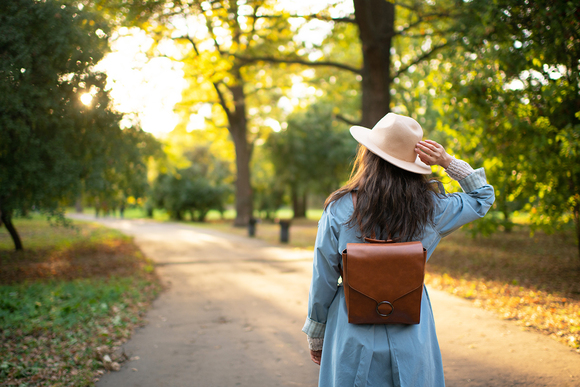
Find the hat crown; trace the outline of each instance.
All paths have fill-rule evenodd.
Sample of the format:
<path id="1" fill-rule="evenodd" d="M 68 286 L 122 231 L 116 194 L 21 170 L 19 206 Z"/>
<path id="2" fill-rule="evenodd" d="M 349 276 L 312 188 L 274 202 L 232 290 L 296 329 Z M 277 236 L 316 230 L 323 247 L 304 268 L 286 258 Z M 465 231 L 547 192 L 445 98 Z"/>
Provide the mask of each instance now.
<path id="1" fill-rule="evenodd" d="M 431 168 L 422 162 L 415 150 L 416 144 L 423 139 L 423 131 L 419 123 L 412 118 L 392 113 L 388 113 L 371 129 L 360 126 L 354 126 L 350 128 L 350 133 L 359 143 L 367 148 L 371 152 L 400 168 L 414 173 L 425 174 L 431 173 Z"/>
<path id="2" fill-rule="evenodd" d="M 391 156 L 398 159 L 413 163 L 416 159 L 417 155 L 414 150 L 417 143 L 422 140 L 423 135 L 423 131 L 419 123 L 412 118 L 393 113 L 389 113 L 384 117 L 374 126 L 369 134 L 369 139 L 381 150 Z"/>

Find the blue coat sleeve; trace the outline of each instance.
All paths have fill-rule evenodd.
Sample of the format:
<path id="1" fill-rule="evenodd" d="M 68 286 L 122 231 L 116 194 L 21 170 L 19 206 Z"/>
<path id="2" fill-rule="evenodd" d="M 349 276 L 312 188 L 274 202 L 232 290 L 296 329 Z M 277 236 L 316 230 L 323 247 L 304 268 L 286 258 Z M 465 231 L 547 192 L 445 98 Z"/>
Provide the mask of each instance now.
<path id="1" fill-rule="evenodd" d="M 460 227 L 484 216 L 492 205 L 495 199 L 494 189 L 491 185 L 487 184 L 484 169 L 480 168 L 458 182 L 466 193 L 457 193 L 448 195 L 438 201 L 437 208 L 434 219 L 435 228 L 442 237 L 445 237 Z"/>
<path id="2" fill-rule="evenodd" d="M 323 337 L 324 333 L 328 310 L 336 294 L 338 287 L 338 279 L 340 275 L 339 266 L 341 259 L 338 239 L 339 225 L 331 213 L 332 203 L 324 212 L 319 222 L 317 235 L 315 245 L 313 265 L 313 274 L 310 289 L 308 309 L 308 316 L 303 330 L 309 337 Z"/>

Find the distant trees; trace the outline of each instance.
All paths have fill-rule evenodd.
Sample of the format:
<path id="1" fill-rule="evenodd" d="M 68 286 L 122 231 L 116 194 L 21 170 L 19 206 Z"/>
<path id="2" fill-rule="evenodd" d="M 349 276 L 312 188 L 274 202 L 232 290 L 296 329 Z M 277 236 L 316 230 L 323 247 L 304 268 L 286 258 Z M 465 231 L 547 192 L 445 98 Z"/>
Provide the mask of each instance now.
<path id="1" fill-rule="evenodd" d="M 227 1 L 195 1 L 188 2 L 167 2 L 170 16 L 160 19 L 167 22 L 160 36 L 169 36 L 181 45 L 183 56 L 179 58 L 185 65 L 186 77 L 190 82 L 190 89 L 186 91 L 180 110 L 188 112 L 187 117 L 205 104 L 211 105 L 210 126 L 227 129 L 234 144 L 236 168 L 235 195 L 236 216 L 235 225 L 246 226 L 253 213 L 253 193 L 251 185 L 250 166 L 254 143 L 265 125 L 256 113 L 250 115 L 250 110 L 276 110 L 275 100 L 281 96 L 285 76 L 281 71 L 275 82 L 271 75 L 242 57 L 258 55 L 293 45 L 287 14 L 273 16 L 277 1 L 263 0 L 249 2 Z M 173 25 L 180 25 L 186 28 L 177 29 Z"/>
<path id="2" fill-rule="evenodd" d="M 210 153 L 208 147 L 199 146 L 189 151 L 185 156 L 191 162 L 189 167 L 177 169 L 173 172 L 165 172 L 160 174 L 153 184 L 150 200 L 156 208 L 163 208 L 168 212 L 172 219 L 179 220 L 185 219 L 185 214 L 189 212 L 190 220 L 204 222 L 208 212 L 213 209 L 221 212 L 225 210 L 226 199 L 230 193 L 230 185 L 223 183 L 230 173 L 226 165 Z"/>
<path id="3" fill-rule="evenodd" d="M 310 106 L 307 110 L 295 113 L 288 117 L 288 124 L 287 129 L 270 135 L 266 144 L 270 158 L 274 165 L 278 181 L 286 187 L 290 194 L 295 218 L 305 217 L 307 197 L 308 193 L 317 193 L 325 195 L 331 192 L 347 179 L 350 172 L 349 164 L 355 153 L 356 143 L 352 139 L 345 124 L 337 121 L 333 115 L 333 105 L 319 103 Z"/>
<path id="4" fill-rule="evenodd" d="M 143 181 L 146 155 L 155 147 L 155 140 L 138 129 L 121 130 L 119 123 L 121 116 L 111 111 L 105 85 L 106 76 L 92 71 L 92 67 L 101 59 L 108 48 L 108 26 L 98 15 L 87 13 L 58 1 L 8 0 L 0 2 L 0 218 L 12 237 L 17 250 L 24 248 L 12 221 L 14 214 L 24 214 L 33 209 L 55 215 L 65 201 L 77 196 L 83 187 L 89 193 L 103 192 L 109 184 L 117 184 L 117 188 L 134 191 Z"/>

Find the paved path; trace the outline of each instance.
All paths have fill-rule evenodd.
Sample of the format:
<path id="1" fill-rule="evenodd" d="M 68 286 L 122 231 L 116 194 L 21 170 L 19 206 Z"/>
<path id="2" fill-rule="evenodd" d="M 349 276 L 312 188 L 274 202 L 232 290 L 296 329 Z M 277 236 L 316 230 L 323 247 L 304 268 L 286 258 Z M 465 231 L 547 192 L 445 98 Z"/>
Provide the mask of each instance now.
<path id="1" fill-rule="evenodd" d="M 318 369 L 309 359 L 306 341 L 301 329 L 305 315 L 311 270 L 312 252 L 272 246 L 261 241 L 175 223 L 98 219 L 102 223 L 133 236 L 145 254 L 156 262 L 159 274 L 168 287 L 154 303 L 147 316 L 149 324 L 138 330 L 123 349 L 134 359 L 125 363 L 120 372 L 105 374 L 96 386 L 134 387 L 151 387 L 316 386 Z M 430 290 L 448 386 L 580 386 L 580 355 L 554 340 L 539 334 L 523 331 L 515 324 L 495 318 L 490 313 L 472 306 L 466 301 L 436 290 Z"/>

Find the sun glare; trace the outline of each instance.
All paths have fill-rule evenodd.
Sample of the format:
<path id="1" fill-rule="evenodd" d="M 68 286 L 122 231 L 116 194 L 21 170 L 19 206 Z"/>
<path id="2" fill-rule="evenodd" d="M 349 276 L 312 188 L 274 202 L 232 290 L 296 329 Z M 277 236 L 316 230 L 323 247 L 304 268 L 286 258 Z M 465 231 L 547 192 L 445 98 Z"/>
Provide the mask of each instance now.
<path id="1" fill-rule="evenodd" d="M 90 107 L 93 97 L 90 93 L 85 93 L 80 96 L 80 98 L 81 102 L 85 105 Z"/>
<path id="2" fill-rule="evenodd" d="M 181 118 L 174 112 L 174 105 L 181 101 L 183 89 L 188 86 L 184 78 L 183 63 L 174 62 L 168 58 L 179 53 L 176 45 L 170 40 L 164 41 L 157 47 L 166 57 L 149 58 L 148 53 L 153 44 L 153 39 L 140 29 L 123 27 L 112 34 L 111 41 L 112 50 L 97 66 L 97 70 L 107 73 L 107 85 L 116 110 L 133 116 L 132 120 L 125 120 L 125 125 L 131 125 L 136 121 L 146 131 L 160 137 L 173 130 Z M 313 2 L 310 0 L 282 1 L 285 8 L 297 14 L 307 14 L 316 13 L 330 1 Z M 329 31 L 328 26 L 312 21 L 297 37 L 310 44 L 319 43 Z M 209 115 L 203 108 L 191 117 L 191 121 L 187 127 L 187 131 L 198 130 L 205 127 L 205 119 L 211 117 L 211 105 L 209 105 Z M 339 17 L 352 12 L 352 2 L 344 0 L 334 2 L 333 17 Z M 302 90 L 298 85 L 292 88 L 294 93 L 284 100 L 289 110 L 300 103 L 294 95 L 296 91 L 312 95 L 311 90 Z M 80 96 L 81 102 L 89 107 L 92 103 L 93 95 L 87 93 Z M 281 130 L 278 123 L 269 122 L 274 131 Z M 202 24 L 199 31 L 203 30 Z"/>

